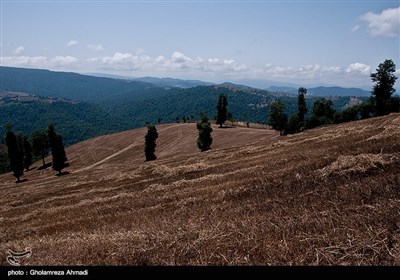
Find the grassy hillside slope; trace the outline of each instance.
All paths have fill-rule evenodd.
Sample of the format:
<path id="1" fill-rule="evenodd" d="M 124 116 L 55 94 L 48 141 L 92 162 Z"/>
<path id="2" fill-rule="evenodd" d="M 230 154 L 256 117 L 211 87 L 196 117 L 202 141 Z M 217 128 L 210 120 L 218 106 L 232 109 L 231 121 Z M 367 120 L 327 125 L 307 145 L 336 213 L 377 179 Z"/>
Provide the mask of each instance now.
<path id="1" fill-rule="evenodd" d="M 69 174 L 57 178 L 52 170 L 30 170 L 26 174 L 27 181 L 17 185 L 10 173 L 0 175 L 0 254 L 4 254 L 10 249 L 19 251 L 30 245 L 33 253 L 24 263 L 30 265 L 108 264 L 119 265 L 153 264 L 166 265 L 198 264 L 305 265 L 338 264 L 385 265 L 400 264 L 400 114 L 324 127 L 281 138 L 273 131 L 265 129 L 229 128 L 221 129 L 214 127 L 212 151 L 199 153 L 195 145 L 196 133 L 195 124 L 175 124 L 158 126 L 157 161 L 144 162 L 143 145 L 144 128 L 96 138 L 68 147 L 66 151 L 70 161 Z M 7 265 L 3 255 L 2 264 Z"/>

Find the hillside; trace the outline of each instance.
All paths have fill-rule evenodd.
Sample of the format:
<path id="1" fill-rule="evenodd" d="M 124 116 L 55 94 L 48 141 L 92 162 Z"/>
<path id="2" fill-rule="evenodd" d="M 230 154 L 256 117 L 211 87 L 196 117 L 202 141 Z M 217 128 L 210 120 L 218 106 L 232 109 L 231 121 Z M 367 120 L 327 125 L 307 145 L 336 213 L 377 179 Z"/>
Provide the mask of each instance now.
<path id="1" fill-rule="evenodd" d="M 110 99 L 119 98 L 126 100 L 141 100 L 150 96 L 154 97 L 166 93 L 162 88 L 158 88 L 151 84 L 138 81 L 129 81 L 125 80 L 91 76 L 67 72 L 58 72 L 46 70 L 8 67 L 0 66 L 1 80 L 0 91 L 14 91 L 55 98 L 65 98 L 69 99 L 96 103 Z"/>
<path id="2" fill-rule="evenodd" d="M 8 97 L 4 97 L 0 91 L 0 137 L 4 138 L 6 131 L 5 125 L 9 123 L 13 124 L 13 130 L 18 133 L 23 133 L 29 136 L 35 131 L 46 129 L 49 123 L 53 122 L 58 132 L 62 134 L 65 145 L 70 145 L 96 136 L 128 129 L 134 126 L 123 119 L 118 118 L 115 114 L 109 113 L 98 105 L 89 103 L 40 97 L 23 93 L 12 93 L 8 92 Z"/>
<path id="3" fill-rule="evenodd" d="M 198 80 L 186 80 L 170 78 L 145 77 L 140 77 L 142 78 L 137 78 L 134 80 L 153 84 L 153 85 L 161 87 L 169 88 L 173 87 L 182 88 L 189 88 L 199 86 L 204 86 L 213 85 L 213 83 L 206 82 Z"/>
<path id="4" fill-rule="evenodd" d="M 371 95 L 371 92 L 358 88 L 350 88 L 336 87 L 338 86 L 332 87 L 326 87 L 320 86 L 318 87 L 314 87 L 308 88 L 307 94 L 312 96 L 329 97 L 334 96 L 338 96 L 345 97 L 343 96 L 368 97 Z M 268 90 L 276 92 L 280 92 L 293 94 L 297 95 L 298 91 L 298 88 L 288 87 L 270 86 Z"/>
<path id="5" fill-rule="evenodd" d="M 202 153 L 197 151 L 195 141 L 197 132 L 194 124 L 171 124 L 158 126 L 157 161 L 144 162 L 143 148 L 144 128 L 94 138 L 67 148 L 66 152 L 70 161 L 69 174 L 57 178 L 52 170 L 37 170 L 38 162 L 24 177 L 28 180 L 17 185 L 10 173 L 0 175 L 0 219 L 2 224 L 0 249 L 2 265 L 6 265 L 5 253 L 9 248 L 17 251 L 28 246 L 32 248 L 32 257 L 23 260 L 25 265 L 96 265 L 100 264 L 119 265 L 249 264 L 254 265 L 400 265 L 400 173 L 400 114 L 324 127 L 281 138 L 273 131 L 266 129 L 229 128 L 221 129 L 214 127 L 212 150 Z"/>
<path id="6" fill-rule="evenodd" d="M 214 118 L 216 111 L 216 104 L 219 94 L 223 93 L 228 96 L 228 109 L 237 120 L 263 123 L 267 122 L 269 112 L 268 108 L 271 103 L 279 99 L 285 102 L 287 115 L 297 112 L 297 96 L 286 93 L 278 93 L 229 83 L 207 86 L 200 86 L 189 88 L 170 88 L 158 87 L 150 83 L 100 77 L 96 77 L 72 73 L 43 70 L 6 67 L 0 67 L 1 76 L 0 91 L 0 137 L 3 138 L 5 124 L 10 123 L 14 124 L 15 131 L 30 135 L 33 131 L 45 128 L 49 122 L 54 122 L 58 131 L 63 135 L 66 144 L 73 144 L 95 136 L 145 126 L 146 122 L 157 123 L 160 118 L 162 123 L 168 123 L 175 122 L 178 116 L 181 121 L 183 116 L 188 117 L 198 118 L 200 112 L 206 112 L 210 118 Z M 332 97 L 334 109 L 340 110 L 346 107 L 350 101 L 350 97 Z M 319 97 L 307 96 L 307 105 L 311 114 L 313 104 Z M 176 79 L 156 79 L 148 78 L 154 82 L 184 82 Z M 187 81 L 186 87 L 191 83 L 202 83 L 199 81 Z"/>

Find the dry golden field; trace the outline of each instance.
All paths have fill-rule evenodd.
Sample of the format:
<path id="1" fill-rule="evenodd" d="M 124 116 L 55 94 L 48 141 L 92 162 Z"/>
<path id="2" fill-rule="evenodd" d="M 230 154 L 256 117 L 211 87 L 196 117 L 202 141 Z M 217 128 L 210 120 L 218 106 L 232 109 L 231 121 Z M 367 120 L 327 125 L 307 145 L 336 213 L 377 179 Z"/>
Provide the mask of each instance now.
<path id="1" fill-rule="evenodd" d="M 174 124 L 158 126 L 157 161 L 144 162 L 144 128 L 100 137 L 77 144 L 66 149 L 70 165 L 66 170 L 69 174 L 57 177 L 52 169 L 38 170 L 41 162 L 37 162 L 24 176 L 27 181 L 16 185 L 11 173 L 0 175 L 0 256 L 2 265 L 7 265 L 6 258 L 7 250 L 21 251 L 26 247 L 32 247 L 32 256 L 21 261 L 25 265 L 319 265 L 400 265 L 400 114 L 319 128 L 283 138 L 272 130 L 240 127 L 220 129 L 214 126 L 212 150 L 202 153 L 196 147 L 197 130 L 195 124 Z"/>

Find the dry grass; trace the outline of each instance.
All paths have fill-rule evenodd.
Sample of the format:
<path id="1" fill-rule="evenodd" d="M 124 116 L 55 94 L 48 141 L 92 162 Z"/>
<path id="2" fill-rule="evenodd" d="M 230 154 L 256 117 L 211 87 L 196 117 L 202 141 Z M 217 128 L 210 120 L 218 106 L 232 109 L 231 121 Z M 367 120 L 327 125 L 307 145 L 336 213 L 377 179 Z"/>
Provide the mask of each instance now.
<path id="1" fill-rule="evenodd" d="M 31 170 L 25 175 L 29 181 L 16 185 L 11 174 L 0 175 L 0 264 L 7 265 L 5 255 L 8 249 L 19 251 L 26 247 L 32 247 L 32 256 L 23 263 L 30 265 L 145 265 L 211 265 L 400 265 L 400 114 L 394 115 L 321 128 L 286 137 L 279 137 L 271 130 L 244 128 L 214 129 L 213 150 L 203 153 L 198 152 L 195 145 L 196 129 L 194 124 L 160 125 L 156 162 L 144 162 L 143 147 L 144 128 L 92 139 L 68 148 L 67 153 L 70 160 L 69 175 L 58 177 L 50 170 Z"/>

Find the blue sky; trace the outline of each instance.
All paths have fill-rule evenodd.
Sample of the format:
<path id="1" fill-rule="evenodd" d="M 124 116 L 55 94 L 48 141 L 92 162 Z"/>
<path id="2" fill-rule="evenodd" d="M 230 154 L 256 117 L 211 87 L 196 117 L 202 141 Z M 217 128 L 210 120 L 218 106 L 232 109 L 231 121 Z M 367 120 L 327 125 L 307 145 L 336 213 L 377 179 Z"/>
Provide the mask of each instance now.
<path id="1" fill-rule="evenodd" d="M 63 71 L 108 73 L 136 77 L 145 76 L 172 77 L 188 79 L 199 79 L 216 82 L 246 80 L 250 79 L 282 81 L 306 86 L 318 84 L 371 87 L 369 74 L 388 57 L 400 67 L 399 27 L 400 23 L 400 1 L 394 1 L 93 1 L 1 1 L 1 65 L 21 67 L 40 68 Z"/>

